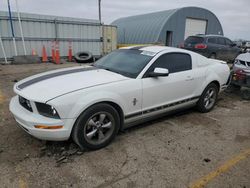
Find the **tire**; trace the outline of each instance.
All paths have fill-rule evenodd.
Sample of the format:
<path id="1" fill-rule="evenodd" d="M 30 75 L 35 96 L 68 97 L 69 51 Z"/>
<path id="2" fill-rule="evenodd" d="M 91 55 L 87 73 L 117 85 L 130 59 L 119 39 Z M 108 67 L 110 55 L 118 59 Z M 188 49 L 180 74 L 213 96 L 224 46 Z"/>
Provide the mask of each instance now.
<path id="1" fill-rule="evenodd" d="M 249 88 L 245 88 L 241 91 L 241 95 L 242 99 L 246 100 L 250 100 L 250 89 Z"/>
<path id="2" fill-rule="evenodd" d="M 81 63 L 85 63 L 92 62 L 93 60 L 93 55 L 89 52 L 79 52 L 75 54 L 74 57 L 76 61 L 76 62 Z"/>
<path id="3" fill-rule="evenodd" d="M 217 54 L 213 53 L 209 56 L 209 58 L 214 59 L 216 59 L 216 55 Z"/>
<path id="4" fill-rule="evenodd" d="M 214 107 L 216 103 L 218 96 L 219 89 L 217 85 L 214 83 L 210 83 L 205 89 L 202 94 L 197 103 L 197 107 L 198 111 L 203 112 L 201 113 L 206 113 L 212 110 Z"/>
<path id="5" fill-rule="evenodd" d="M 86 148 L 92 150 L 94 150 L 102 148 L 108 145 L 115 137 L 118 132 L 120 125 L 120 118 L 118 113 L 111 105 L 104 103 L 100 103 L 93 106 L 92 106 L 82 113 L 78 118 L 74 126 L 72 133 L 72 137 L 75 142 L 81 149 Z"/>

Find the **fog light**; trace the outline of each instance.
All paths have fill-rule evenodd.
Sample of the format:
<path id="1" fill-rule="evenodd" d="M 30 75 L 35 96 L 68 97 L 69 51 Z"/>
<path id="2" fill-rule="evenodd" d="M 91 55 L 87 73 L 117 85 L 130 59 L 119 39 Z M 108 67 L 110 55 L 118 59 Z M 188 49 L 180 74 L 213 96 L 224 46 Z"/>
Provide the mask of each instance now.
<path id="1" fill-rule="evenodd" d="M 60 129 L 64 127 L 61 125 L 52 126 L 42 125 L 35 125 L 34 127 L 38 129 Z"/>

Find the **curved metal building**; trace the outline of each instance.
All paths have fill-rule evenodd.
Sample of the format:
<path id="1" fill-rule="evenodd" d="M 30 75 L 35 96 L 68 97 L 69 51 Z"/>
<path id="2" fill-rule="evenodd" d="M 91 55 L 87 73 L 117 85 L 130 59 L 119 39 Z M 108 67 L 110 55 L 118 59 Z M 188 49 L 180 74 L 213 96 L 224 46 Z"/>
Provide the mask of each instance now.
<path id="1" fill-rule="evenodd" d="M 185 40 L 188 36 L 198 34 L 212 34 L 223 35 L 223 30 L 221 25 L 217 17 L 210 11 L 206 9 L 195 7 L 185 7 L 183 8 L 175 9 L 140 15 L 122 18 L 115 20 L 112 24 L 118 26 L 118 44 L 149 44 L 156 43 L 165 45 L 170 46 L 177 46 Z"/>

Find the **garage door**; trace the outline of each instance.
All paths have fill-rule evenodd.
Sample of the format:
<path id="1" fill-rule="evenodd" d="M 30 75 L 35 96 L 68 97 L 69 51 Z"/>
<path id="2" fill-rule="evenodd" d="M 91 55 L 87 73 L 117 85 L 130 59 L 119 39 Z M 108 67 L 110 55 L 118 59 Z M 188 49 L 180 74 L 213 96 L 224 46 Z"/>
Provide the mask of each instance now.
<path id="1" fill-rule="evenodd" d="M 186 21 L 185 32 L 185 36 L 184 34 L 185 38 L 183 39 L 185 39 L 189 36 L 199 34 L 205 34 L 206 32 L 207 21 L 206 20 L 202 20 L 196 19 L 187 18 Z"/>

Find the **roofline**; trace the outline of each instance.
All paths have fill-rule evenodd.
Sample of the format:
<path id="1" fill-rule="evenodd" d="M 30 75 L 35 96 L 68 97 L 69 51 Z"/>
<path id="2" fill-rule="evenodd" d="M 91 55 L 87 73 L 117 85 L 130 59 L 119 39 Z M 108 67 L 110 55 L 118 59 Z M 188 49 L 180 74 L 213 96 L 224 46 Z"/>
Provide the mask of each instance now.
<path id="1" fill-rule="evenodd" d="M 113 21 L 112 24 L 117 21 L 120 20 L 127 18 L 135 17 L 140 16 L 151 14 L 163 12 L 168 11 L 175 11 L 181 8 L 177 8 L 175 9 L 162 10 L 158 11 L 145 13 L 132 15 L 130 16 L 121 17 Z"/>
<path id="2" fill-rule="evenodd" d="M 175 14 L 180 11 L 184 9 L 194 8 L 207 11 L 208 12 L 214 16 L 218 23 L 219 23 L 222 34 L 221 32 L 222 37 L 224 34 L 223 28 L 221 23 L 216 15 L 211 11 L 207 9 L 202 7 L 192 6 L 188 6 L 186 7 L 182 7 L 174 9 L 164 10 L 153 12 L 146 13 L 142 14 L 133 15 L 125 17 L 122 17 L 115 20 L 110 24 L 115 25 L 114 21 L 115 22 L 120 21 L 124 19 L 140 16 L 156 13 L 158 13 L 168 11 L 172 11 L 172 13 L 168 15 L 164 21 L 163 23 L 162 21 L 161 29 L 159 31 L 163 30 L 163 29 L 169 18 L 170 18 Z M 161 32 L 159 32 L 157 37 L 159 38 L 161 34 Z"/>
<path id="3" fill-rule="evenodd" d="M 161 28 L 158 33 L 158 40 L 160 38 L 161 32 L 166 24 L 169 18 L 170 18 L 175 14 L 177 13 L 175 12 L 178 12 L 180 8 L 176 9 L 169 9 L 173 11 L 169 16 L 168 14 L 168 16 L 165 20 L 165 22 L 163 22 Z"/>

